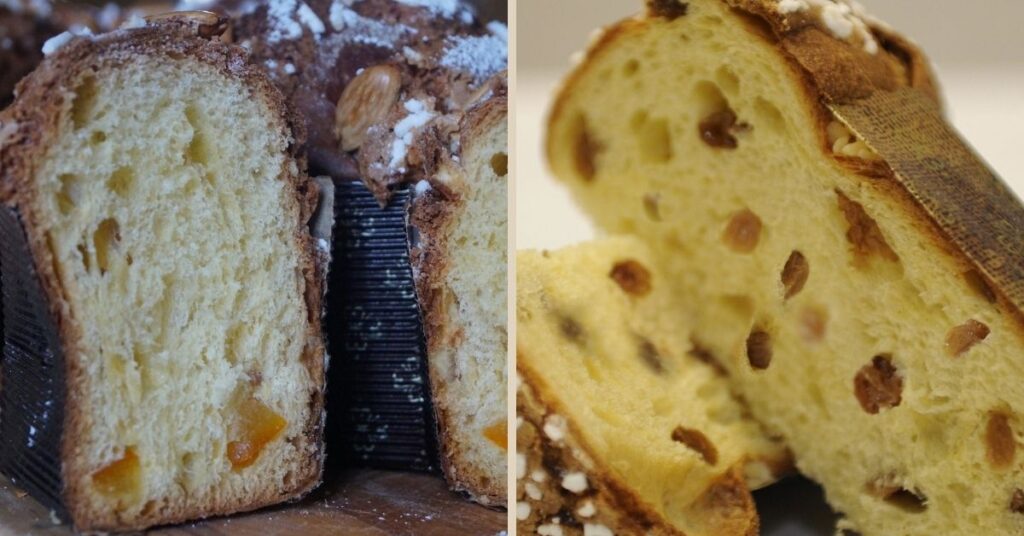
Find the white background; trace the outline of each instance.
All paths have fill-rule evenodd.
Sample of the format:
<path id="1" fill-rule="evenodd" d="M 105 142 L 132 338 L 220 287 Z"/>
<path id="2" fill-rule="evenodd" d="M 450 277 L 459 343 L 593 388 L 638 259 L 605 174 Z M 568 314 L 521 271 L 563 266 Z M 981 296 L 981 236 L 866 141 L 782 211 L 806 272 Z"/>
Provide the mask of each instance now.
<path id="1" fill-rule="evenodd" d="M 1024 193 L 1024 136 L 1020 134 L 1024 119 L 1024 32 L 1019 29 L 1024 17 L 1024 0 L 861 0 L 868 9 L 922 45 L 935 63 L 953 123 L 1019 195 Z M 516 177 L 516 242 L 518 248 L 555 248 L 593 237 L 593 229 L 572 203 L 565 191 L 551 180 L 540 148 L 543 124 L 554 85 L 569 67 L 569 56 L 584 45 L 592 29 L 637 12 L 640 0 L 517 0 Z M 765 536 L 832 536 L 834 520 L 816 487 L 797 478 L 756 493 Z"/>

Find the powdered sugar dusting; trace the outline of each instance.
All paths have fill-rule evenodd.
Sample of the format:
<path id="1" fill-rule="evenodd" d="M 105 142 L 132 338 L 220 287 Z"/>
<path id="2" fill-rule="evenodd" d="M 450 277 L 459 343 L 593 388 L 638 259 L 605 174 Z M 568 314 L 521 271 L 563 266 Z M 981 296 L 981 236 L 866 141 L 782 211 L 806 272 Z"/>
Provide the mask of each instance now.
<path id="1" fill-rule="evenodd" d="M 298 39 L 303 33 L 303 26 L 307 27 L 317 37 L 324 33 L 326 28 L 323 23 L 307 4 L 298 0 L 271 0 L 268 4 L 267 18 L 270 25 L 270 30 L 266 38 L 269 43 L 277 43 L 281 41 Z"/>
<path id="2" fill-rule="evenodd" d="M 349 8 L 345 0 L 334 0 L 330 8 L 329 19 L 332 28 L 338 32 L 345 32 L 340 36 L 344 42 L 356 42 L 390 48 L 406 35 L 417 33 L 415 29 L 401 24 L 390 24 L 362 16 Z"/>
<path id="3" fill-rule="evenodd" d="M 389 164 L 390 168 L 399 168 L 405 161 L 409 147 L 413 142 L 414 130 L 427 124 L 436 115 L 427 109 L 425 104 L 417 99 L 410 99 L 403 104 L 408 115 L 397 123 L 394 128 L 395 139 L 391 149 L 391 160 Z"/>
<path id="4" fill-rule="evenodd" d="M 476 82 L 482 81 L 506 69 L 508 51 L 507 40 L 493 33 L 485 36 L 454 37 L 447 40 L 447 45 L 443 56 L 440 62 L 443 66 L 470 74 Z"/>
<path id="5" fill-rule="evenodd" d="M 876 54 L 878 50 L 878 43 L 868 26 L 868 22 L 875 23 L 874 19 L 868 15 L 862 5 L 854 0 L 778 0 L 776 8 L 779 13 L 785 16 L 800 14 L 806 14 L 817 19 L 820 24 L 832 35 L 838 39 L 859 41 L 862 45 L 864 50 L 870 54 Z"/>
<path id="6" fill-rule="evenodd" d="M 398 0 L 398 2 L 407 5 L 427 8 L 433 13 L 437 15 L 449 18 L 454 17 L 457 13 L 469 11 L 457 0 Z"/>
<path id="7" fill-rule="evenodd" d="M 70 29 L 47 40 L 42 47 L 42 52 L 45 56 L 49 56 L 71 41 L 76 37 L 92 36 L 92 32 L 90 28 L 79 25 L 75 25 Z"/>
<path id="8" fill-rule="evenodd" d="M 326 29 L 323 23 L 320 19 L 307 4 L 303 3 L 299 5 L 297 12 L 298 20 L 312 31 L 313 34 L 318 36 L 324 33 Z"/>

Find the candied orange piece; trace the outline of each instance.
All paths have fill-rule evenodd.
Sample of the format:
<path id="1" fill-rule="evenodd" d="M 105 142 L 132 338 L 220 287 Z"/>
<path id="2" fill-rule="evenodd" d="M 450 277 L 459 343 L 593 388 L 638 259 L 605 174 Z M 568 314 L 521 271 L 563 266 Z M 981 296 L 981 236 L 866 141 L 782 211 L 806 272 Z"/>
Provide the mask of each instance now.
<path id="1" fill-rule="evenodd" d="M 130 498 L 138 492 L 141 486 L 142 472 L 140 461 L 133 447 L 127 447 L 123 457 L 94 472 L 92 476 L 93 485 L 103 494 L 111 497 Z"/>
<path id="2" fill-rule="evenodd" d="M 232 465 L 233 469 L 238 470 L 252 465 L 259 456 L 264 446 L 275 439 L 286 428 L 287 420 L 255 398 L 249 398 L 240 404 L 239 411 L 239 417 L 236 429 L 237 439 L 229 442 L 227 446 L 227 455 Z"/>
<path id="3" fill-rule="evenodd" d="M 484 429 L 483 435 L 493 443 L 505 450 L 508 450 L 507 431 L 507 420 L 504 419 Z"/>

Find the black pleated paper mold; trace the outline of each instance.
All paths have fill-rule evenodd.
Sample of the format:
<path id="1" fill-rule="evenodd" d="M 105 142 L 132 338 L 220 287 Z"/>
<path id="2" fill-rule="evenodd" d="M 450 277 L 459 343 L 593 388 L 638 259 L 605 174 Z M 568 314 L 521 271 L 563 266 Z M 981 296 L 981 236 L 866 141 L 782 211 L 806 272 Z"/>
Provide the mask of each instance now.
<path id="1" fill-rule="evenodd" d="M 361 182 L 351 182 L 337 186 L 333 262 L 328 290 L 328 313 L 326 326 L 332 355 L 328 416 L 331 429 L 331 453 L 342 454 L 349 465 L 386 469 L 432 471 L 437 470 L 436 426 L 429 394 L 425 342 L 408 249 L 406 214 L 411 193 L 407 190 L 396 192 L 390 204 L 383 209 Z"/>
<path id="2" fill-rule="evenodd" d="M 0 292 L 2 296 L 4 338 L 2 368 L 0 372 L 0 472 L 10 477 L 15 486 L 26 491 L 63 519 L 67 518 L 61 494 L 61 461 L 60 457 L 65 395 L 65 371 L 59 336 L 47 305 L 21 223 L 16 210 L 0 205 Z"/>

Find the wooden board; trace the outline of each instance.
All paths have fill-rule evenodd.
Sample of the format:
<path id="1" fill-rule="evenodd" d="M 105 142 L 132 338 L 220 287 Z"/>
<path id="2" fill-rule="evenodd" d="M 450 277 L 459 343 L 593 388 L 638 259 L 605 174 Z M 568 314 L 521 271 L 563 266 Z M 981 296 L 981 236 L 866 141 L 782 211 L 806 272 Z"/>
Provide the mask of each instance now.
<path id="1" fill-rule="evenodd" d="M 433 475 L 367 470 L 350 470 L 330 479 L 329 483 L 300 503 L 265 509 L 257 512 L 149 531 L 149 536 L 291 536 L 330 535 L 363 536 L 407 535 L 411 536 L 454 535 L 492 536 L 506 529 L 507 517 L 505 512 L 493 511 L 469 502 L 448 491 L 441 477 Z M 0 536 L 64 536 L 73 534 L 69 527 L 54 525 L 47 510 L 31 498 L 16 490 L 6 477 L 0 477 Z"/>

